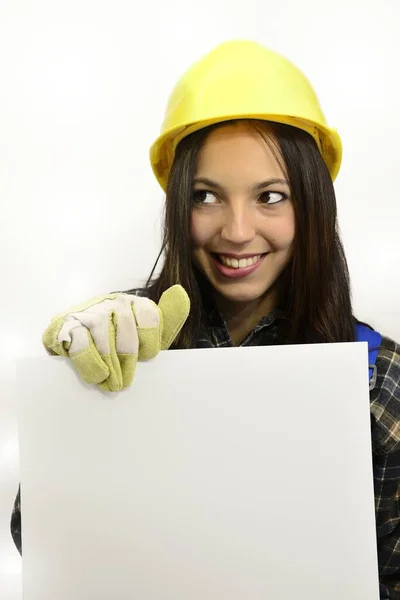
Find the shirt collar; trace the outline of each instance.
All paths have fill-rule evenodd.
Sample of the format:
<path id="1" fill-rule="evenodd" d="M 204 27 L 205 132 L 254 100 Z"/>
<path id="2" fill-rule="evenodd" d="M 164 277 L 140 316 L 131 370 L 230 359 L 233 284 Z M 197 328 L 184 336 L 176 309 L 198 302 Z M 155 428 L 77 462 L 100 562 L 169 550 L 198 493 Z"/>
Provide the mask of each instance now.
<path id="1" fill-rule="evenodd" d="M 206 322 L 209 327 L 227 327 L 226 319 L 217 308 L 211 294 L 207 293 L 203 298 Z M 277 320 L 287 320 L 285 313 L 281 308 L 276 308 L 262 317 L 254 329 L 257 331 L 262 328 L 270 326 Z"/>

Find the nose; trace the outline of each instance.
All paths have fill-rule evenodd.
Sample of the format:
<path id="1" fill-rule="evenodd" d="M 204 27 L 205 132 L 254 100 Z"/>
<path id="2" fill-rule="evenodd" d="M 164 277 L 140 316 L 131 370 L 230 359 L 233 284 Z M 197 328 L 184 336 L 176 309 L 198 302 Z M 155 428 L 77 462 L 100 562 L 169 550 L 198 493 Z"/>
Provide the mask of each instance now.
<path id="1" fill-rule="evenodd" d="M 221 231 L 221 238 L 227 242 L 238 245 L 244 245 L 252 240 L 255 236 L 255 228 L 253 212 L 247 203 L 238 202 L 227 207 L 224 212 L 224 219 Z"/>

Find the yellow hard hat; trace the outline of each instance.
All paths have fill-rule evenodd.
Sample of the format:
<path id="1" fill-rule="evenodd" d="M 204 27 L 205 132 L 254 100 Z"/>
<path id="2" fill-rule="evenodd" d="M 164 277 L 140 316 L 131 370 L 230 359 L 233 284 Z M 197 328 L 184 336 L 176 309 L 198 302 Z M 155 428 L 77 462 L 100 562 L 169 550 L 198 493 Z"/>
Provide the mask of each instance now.
<path id="1" fill-rule="evenodd" d="M 161 187 L 165 190 L 177 145 L 182 139 L 195 131 L 216 123 L 235 119 L 248 118 L 264 120 L 287 124 L 301 129 L 312 135 L 316 142 L 333 180 L 339 171 L 342 154 L 341 140 L 337 132 L 328 127 L 315 93 L 306 77 L 287 59 L 256 42 L 243 40 L 234 40 L 221 44 L 189 68 L 176 85 L 169 99 L 160 135 L 150 149 L 150 159 L 153 171 Z"/>

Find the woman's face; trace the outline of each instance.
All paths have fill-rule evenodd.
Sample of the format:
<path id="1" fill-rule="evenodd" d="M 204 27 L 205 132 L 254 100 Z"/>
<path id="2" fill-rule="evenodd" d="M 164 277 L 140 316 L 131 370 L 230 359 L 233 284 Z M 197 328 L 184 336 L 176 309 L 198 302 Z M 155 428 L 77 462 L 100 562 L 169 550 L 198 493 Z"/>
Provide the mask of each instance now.
<path id="1" fill-rule="evenodd" d="M 236 303 L 250 303 L 271 296 L 271 289 L 291 258 L 295 229 L 295 217 L 287 178 L 267 144 L 260 134 L 244 123 L 226 125 L 211 132 L 199 153 L 194 182 L 194 201 L 191 226 L 194 262 L 212 285 L 216 293 L 226 301 Z"/>

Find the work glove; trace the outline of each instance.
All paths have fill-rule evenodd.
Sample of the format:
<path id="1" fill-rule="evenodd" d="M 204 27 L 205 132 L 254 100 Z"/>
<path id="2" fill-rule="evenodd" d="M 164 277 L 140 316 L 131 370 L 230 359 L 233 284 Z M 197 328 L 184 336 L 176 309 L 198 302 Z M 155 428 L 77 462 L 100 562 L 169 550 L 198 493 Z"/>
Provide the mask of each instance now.
<path id="1" fill-rule="evenodd" d="M 104 390 L 114 392 L 130 386 L 133 381 L 137 360 L 147 360 L 155 357 L 159 351 L 169 348 L 181 330 L 190 312 L 190 302 L 186 291 L 179 285 L 174 285 L 163 293 L 158 305 L 147 298 L 123 293 L 116 293 L 98 297 L 55 317 L 43 334 L 43 343 L 49 354 L 69 357 L 85 382 L 97 385 Z"/>

